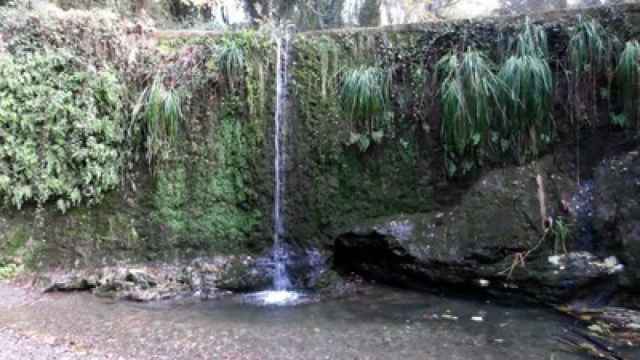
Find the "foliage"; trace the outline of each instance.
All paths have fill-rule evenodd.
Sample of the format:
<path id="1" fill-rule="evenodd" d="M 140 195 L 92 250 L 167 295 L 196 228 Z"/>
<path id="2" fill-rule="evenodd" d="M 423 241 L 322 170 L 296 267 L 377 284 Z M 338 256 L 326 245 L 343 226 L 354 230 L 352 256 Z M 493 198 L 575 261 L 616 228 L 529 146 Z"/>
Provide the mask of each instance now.
<path id="1" fill-rule="evenodd" d="M 559 216 L 553 223 L 551 227 L 551 234 L 554 240 L 554 252 L 557 253 L 562 249 L 566 254 L 567 250 L 567 243 L 570 238 L 572 231 L 572 229 L 569 223 L 567 223 L 565 219 Z"/>
<path id="2" fill-rule="evenodd" d="M 147 158 L 151 166 L 155 157 L 168 149 L 172 148 L 176 143 L 183 118 L 182 107 L 182 96 L 175 88 L 166 88 L 161 77 L 156 77 L 150 86 L 145 89 L 140 96 L 132 112 L 132 121 L 136 121 L 141 118 L 144 120 L 145 126 Z"/>
<path id="3" fill-rule="evenodd" d="M 436 68 L 442 81 L 440 89 L 440 97 L 442 109 L 442 139 L 445 147 L 447 167 L 449 175 L 453 175 L 458 171 L 456 163 L 462 163 L 462 173 L 466 173 L 476 165 L 481 156 L 484 149 L 488 144 L 494 119 L 501 116 L 499 102 L 504 90 L 504 86 L 498 77 L 494 74 L 491 63 L 482 53 L 469 50 L 461 55 L 455 54 L 449 54 L 439 61 Z"/>
<path id="4" fill-rule="evenodd" d="M 384 135 L 390 104 L 390 84 L 388 75 L 382 68 L 373 66 L 363 66 L 345 71 L 343 75 L 341 89 L 342 108 L 344 113 L 351 121 L 355 129 L 351 136 L 350 143 L 358 145 L 362 151 L 366 151 L 373 142 L 381 142 Z"/>
<path id="5" fill-rule="evenodd" d="M 625 48 L 620 57 L 616 71 L 617 81 L 619 85 L 624 105 L 625 116 L 628 121 L 633 123 L 638 124 L 638 101 L 637 99 L 640 94 L 640 63 L 640 43 L 637 40 L 626 42 Z"/>
<path id="6" fill-rule="evenodd" d="M 503 138 L 510 142 L 502 149 L 513 148 L 517 151 L 516 157 L 521 159 L 528 154 L 537 156 L 540 150 L 539 145 L 549 143 L 552 138 L 554 130 L 552 115 L 553 75 L 546 57 L 548 50 L 543 27 L 527 24 L 517 38 L 517 46 L 515 54 L 508 58 L 501 68 L 499 75 L 509 91 L 503 101 L 505 108 L 505 116 L 500 128 Z"/>
<path id="7" fill-rule="evenodd" d="M 580 17 L 576 26 L 572 29 L 572 33 L 569 44 L 569 58 L 574 72 L 578 75 L 585 72 L 606 70 L 610 57 L 611 44 L 613 40 L 611 36 L 602 26 L 597 20 L 586 20 L 582 17 Z"/>
<path id="8" fill-rule="evenodd" d="M 0 265 L 0 280 L 5 280 L 13 278 L 18 274 L 24 270 L 24 266 L 11 263 L 4 265 Z"/>
<path id="9" fill-rule="evenodd" d="M 572 116 L 578 116 L 584 122 L 589 123 L 591 115 L 598 113 L 597 105 L 600 95 L 600 78 L 606 78 L 609 86 L 612 79 L 614 61 L 613 56 L 617 43 L 617 39 L 606 31 L 597 20 L 586 20 L 580 16 L 578 22 L 572 30 L 569 45 L 570 87 L 570 96 L 575 100 L 570 103 Z"/>
<path id="10" fill-rule="evenodd" d="M 540 25 L 531 24 L 529 19 L 527 18 L 523 27 L 516 37 L 513 43 L 515 46 L 515 56 L 533 56 L 545 59 L 549 57 L 548 44 L 548 39 L 544 27 Z"/>
<path id="11" fill-rule="evenodd" d="M 246 61 L 245 50 L 235 41 L 226 38 L 216 50 L 217 56 L 217 66 L 224 76 L 230 88 L 233 89 L 236 87 L 238 82 L 243 80 L 246 68 Z"/>
<path id="12" fill-rule="evenodd" d="M 625 128 L 629 126 L 626 114 L 622 113 L 623 114 L 610 114 L 610 120 L 611 124 L 620 128 Z"/>
<path id="13" fill-rule="evenodd" d="M 13 55 L 28 54 L 51 50 L 63 49 L 74 57 L 74 60 L 87 66 L 99 69 L 110 68 L 119 73 L 120 79 L 126 83 L 128 88 L 135 91 L 146 76 L 150 65 L 155 63 L 157 51 L 153 42 L 147 41 L 144 36 L 136 35 L 137 30 L 128 19 L 119 17 L 109 11 L 62 11 L 57 7 L 39 3 L 33 11 L 23 8 L 3 10 L 0 14 L 0 30 L 8 52 Z"/>
<path id="14" fill-rule="evenodd" d="M 59 53 L 43 53 L 16 58 L 9 56 L 0 57 L 0 192 L 5 200 L 20 209 L 26 202 L 34 201 L 41 204 L 54 199 L 61 211 L 85 201 L 91 203 L 99 200 L 104 193 L 118 186 L 121 163 L 120 149 L 123 139 L 123 107 L 122 102 L 123 90 L 114 74 L 106 70 L 95 73 L 80 69 L 69 56 Z"/>

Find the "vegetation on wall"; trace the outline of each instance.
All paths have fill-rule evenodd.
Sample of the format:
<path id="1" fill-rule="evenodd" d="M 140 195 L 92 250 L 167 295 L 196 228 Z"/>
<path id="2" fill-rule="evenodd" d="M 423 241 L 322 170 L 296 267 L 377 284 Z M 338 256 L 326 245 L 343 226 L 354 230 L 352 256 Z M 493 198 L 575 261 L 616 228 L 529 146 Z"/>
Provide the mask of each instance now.
<path id="1" fill-rule="evenodd" d="M 620 116 L 612 118 L 620 126 L 634 125 L 640 127 L 638 98 L 640 95 L 640 43 L 635 40 L 626 43 L 625 48 L 621 55 L 616 71 L 617 81 L 620 87 L 623 104 L 624 113 Z"/>
<path id="2" fill-rule="evenodd" d="M 159 70 L 166 84 L 172 84 L 174 92 L 182 95 L 182 120 L 178 122 L 181 129 L 172 145 L 164 144 L 165 154 L 156 164 L 156 180 L 153 201 L 155 222 L 163 228 L 166 242 L 178 247 L 232 253 L 259 246 L 260 238 L 256 234 L 266 221 L 257 195 L 264 187 L 269 188 L 264 176 L 265 137 L 271 120 L 269 96 L 272 92 L 274 51 L 270 38 L 263 33 L 247 31 L 228 35 L 220 39 L 211 40 L 203 39 L 193 43 L 181 44 L 173 52 L 177 58 L 164 69 Z"/>
<path id="3" fill-rule="evenodd" d="M 495 125 L 495 119 L 501 117 L 500 100 L 505 90 L 503 84 L 494 72 L 494 65 L 480 52 L 470 50 L 460 55 L 452 53 L 441 59 L 437 66 L 437 70 L 441 79 L 440 97 L 442 105 L 442 116 L 441 135 L 446 155 L 445 161 L 449 175 L 457 174 L 459 164 L 461 173 L 466 173 L 476 166 L 481 162 L 487 147 L 491 141 L 491 130 Z"/>
<path id="4" fill-rule="evenodd" d="M 608 98 L 610 94 L 614 71 L 615 55 L 618 41 L 596 20 L 579 17 L 577 24 L 571 31 L 571 37 L 569 43 L 570 96 L 575 100 L 570 103 L 573 122 L 578 121 L 577 128 L 582 124 L 589 124 L 591 118 L 589 114 L 598 113 L 598 104 L 603 94 Z M 602 78 L 606 80 L 606 86 L 605 91 L 601 91 Z"/>
<path id="5" fill-rule="evenodd" d="M 361 151 L 366 151 L 372 143 L 381 143 L 385 130 L 388 125 L 390 98 L 390 82 L 387 73 L 381 68 L 373 66 L 362 66 L 347 71 L 343 74 L 341 90 L 342 109 L 352 124 L 353 128 L 348 144 L 357 144 Z"/>
<path id="6" fill-rule="evenodd" d="M 45 52 L 16 58 L 9 56 L 0 56 L 0 189 L 3 200 L 19 208 L 28 202 L 44 203 L 53 199 L 62 211 L 82 202 L 92 203 L 100 199 L 104 193 L 118 186 L 122 161 L 120 152 L 123 139 L 123 89 L 114 73 L 107 70 L 92 73 L 78 66 L 71 57 L 62 53 Z"/>
<path id="7" fill-rule="evenodd" d="M 528 156 L 538 157 L 541 146 L 550 143 L 554 132 L 554 127 L 552 110 L 553 82 L 553 76 L 547 59 L 548 55 L 548 46 L 544 29 L 538 26 L 527 24 L 517 38 L 515 54 L 507 59 L 500 72 L 500 77 L 507 87 L 509 92 L 504 102 L 505 106 L 505 119 L 501 128 L 504 138 L 509 141 L 509 148 L 513 150 L 517 159 L 522 161 Z"/>
<path id="8" fill-rule="evenodd" d="M 131 118 L 134 123 L 142 118 L 144 122 L 145 144 L 147 151 L 147 160 L 151 166 L 155 158 L 159 155 L 168 156 L 168 150 L 173 148 L 177 140 L 183 120 L 182 105 L 182 95 L 175 89 L 166 87 L 163 82 L 162 78 L 156 77 L 150 86 L 145 89 L 141 94 L 132 112 Z M 130 127 L 135 126 L 132 123 Z"/>

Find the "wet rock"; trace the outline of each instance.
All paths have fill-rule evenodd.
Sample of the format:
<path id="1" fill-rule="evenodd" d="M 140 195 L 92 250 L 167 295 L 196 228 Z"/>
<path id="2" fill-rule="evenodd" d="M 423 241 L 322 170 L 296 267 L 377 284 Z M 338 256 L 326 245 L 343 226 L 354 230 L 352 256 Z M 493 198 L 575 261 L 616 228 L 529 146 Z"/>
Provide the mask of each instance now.
<path id="1" fill-rule="evenodd" d="M 558 307 L 559 310 L 589 324 L 588 328 L 590 332 L 600 337 L 603 337 L 619 345 L 630 346 L 638 346 L 640 343 L 640 312 L 630 309 L 615 307 L 589 308 L 587 307 L 567 305 Z"/>
<path id="2" fill-rule="evenodd" d="M 215 287 L 220 289 L 241 292 L 250 292 L 264 290 L 268 288 L 273 284 L 272 273 L 264 265 L 250 257 L 235 258 L 225 265 L 218 277 L 215 280 Z"/>
<path id="3" fill-rule="evenodd" d="M 581 252 L 549 258 L 554 245 L 550 235 L 543 232 L 537 191 L 536 172 L 529 166 L 494 171 L 479 179 L 463 196 L 458 205 L 423 214 L 401 215 L 374 220 L 356 226 L 338 236 L 335 244 L 336 260 L 338 265 L 385 282 L 413 287 L 428 288 L 433 284 L 444 284 L 464 288 L 484 288 L 490 291 L 509 291 L 523 295 L 528 298 L 546 302 L 563 302 L 595 284 L 610 281 L 621 268 L 614 259 L 604 261 L 589 253 Z M 545 175 L 547 214 L 562 214 L 560 194 L 571 191 L 571 180 L 551 171 L 547 165 Z"/>
<path id="4" fill-rule="evenodd" d="M 636 149 L 618 157 L 604 161 L 596 170 L 595 174 L 594 211 L 594 229 L 601 239 L 606 242 L 607 250 L 616 254 L 625 266 L 625 270 L 621 279 L 621 284 L 630 289 L 639 289 L 640 283 L 640 149 Z"/>

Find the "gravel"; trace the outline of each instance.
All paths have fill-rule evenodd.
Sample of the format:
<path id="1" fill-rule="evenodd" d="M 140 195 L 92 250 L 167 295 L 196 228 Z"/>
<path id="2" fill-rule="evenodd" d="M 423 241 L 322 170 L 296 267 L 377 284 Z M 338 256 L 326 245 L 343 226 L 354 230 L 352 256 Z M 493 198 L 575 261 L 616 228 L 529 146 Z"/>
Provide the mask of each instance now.
<path id="1" fill-rule="evenodd" d="M 88 353 L 74 348 L 73 344 L 66 344 L 55 338 L 50 336 L 34 333 L 24 334 L 5 326 L 0 326 L 0 359 L 7 360 L 67 360 L 84 359 L 88 360 L 121 359 L 113 356 L 88 354 Z M 32 305 L 38 302 L 42 298 L 38 292 L 30 291 L 22 288 L 0 283 L 0 311 L 5 312 L 18 311 L 18 307 Z"/>

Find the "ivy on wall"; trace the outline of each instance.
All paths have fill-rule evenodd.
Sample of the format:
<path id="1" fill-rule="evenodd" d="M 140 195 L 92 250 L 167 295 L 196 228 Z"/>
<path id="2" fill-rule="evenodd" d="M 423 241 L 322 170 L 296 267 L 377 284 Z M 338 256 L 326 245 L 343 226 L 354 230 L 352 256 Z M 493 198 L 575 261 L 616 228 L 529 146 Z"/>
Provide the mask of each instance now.
<path id="1" fill-rule="evenodd" d="M 20 208 L 27 202 L 42 204 L 50 200 L 55 200 L 58 207 L 63 211 L 82 202 L 92 203 L 100 199 L 103 194 L 118 185 L 121 168 L 120 147 L 123 141 L 123 115 L 122 102 L 123 90 L 116 76 L 108 70 L 90 72 L 79 68 L 69 56 L 59 52 L 45 52 L 17 58 L 6 56 L 0 57 L 0 194 L 5 202 Z"/>

